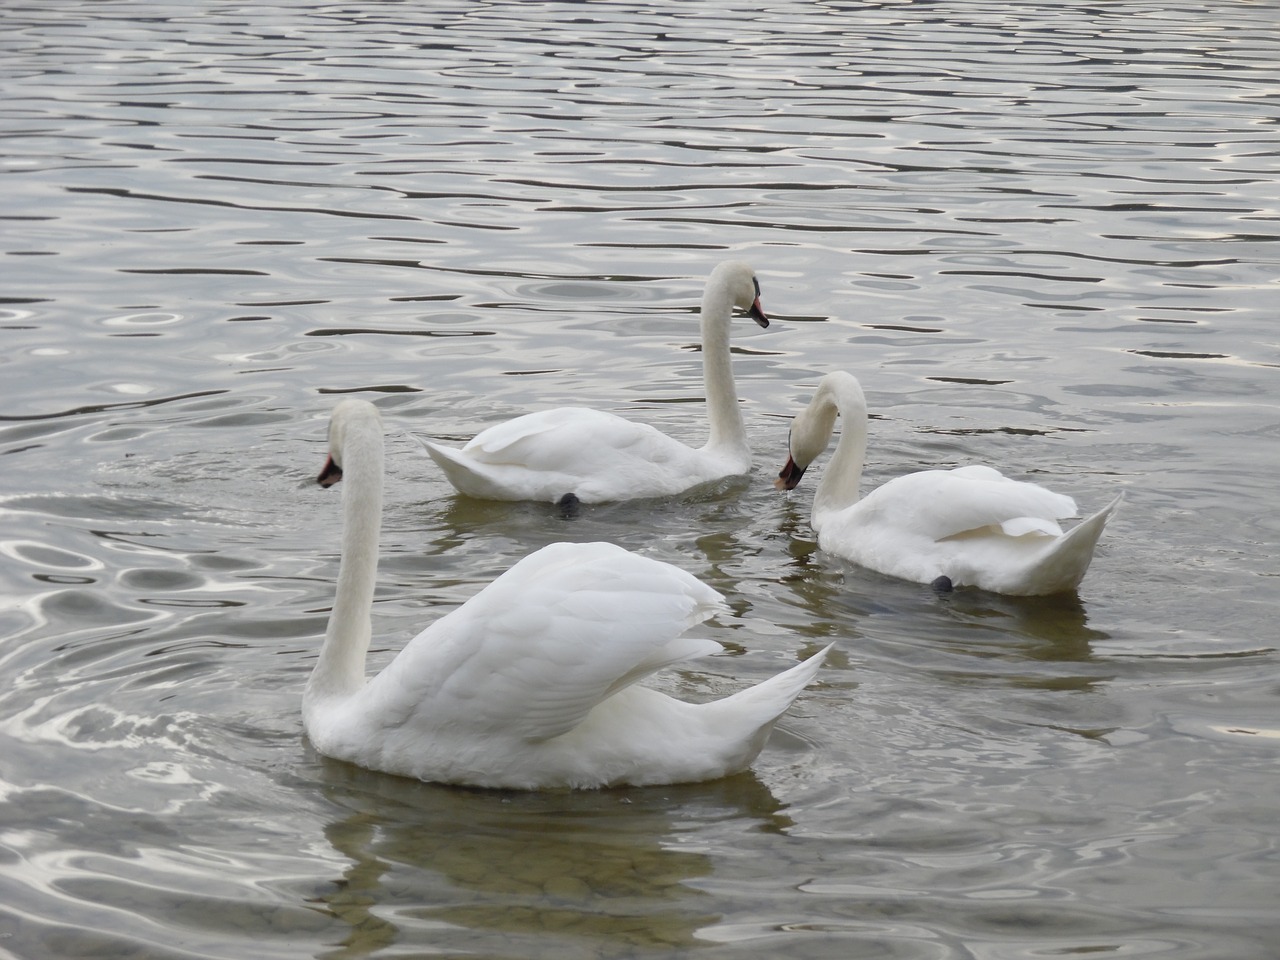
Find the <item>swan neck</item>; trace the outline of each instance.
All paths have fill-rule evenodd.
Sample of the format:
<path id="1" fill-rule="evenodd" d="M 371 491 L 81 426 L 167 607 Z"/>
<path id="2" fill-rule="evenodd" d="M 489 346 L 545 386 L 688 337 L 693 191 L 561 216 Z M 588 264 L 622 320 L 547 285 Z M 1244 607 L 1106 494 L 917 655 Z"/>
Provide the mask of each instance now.
<path id="1" fill-rule="evenodd" d="M 833 422 L 837 410 L 841 424 L 841 432 L 834 452 L 824 471 L 814 496 L 812 515 L 814 528 L 818 530 L 827 515 L 846 509 L 858 501 L 867 445 L 867 414 L 865 401 L 859 389 L 856 393 L 845 393 L 829 399 L 833 406 L 831 413 Z"/>
<path id="2" fill-rule="evenodd" d="M 740 410 L 732 368 L 730 338 L 733 304 L 729 289 L 723 284 L 712 284 L 705 290 L 701 310 L 702 359 L 710 432 L 706 449 L 749 456 L 743 417 Z"/>
<path id="3" fill-rule="evenodd" d="M 318 661 L 307 687 L 307 697 L 349 695 L 364 685 L 365 661 L 371 638 L 371 611 L 376 581 L 382 505 L 383 470 L 383 443 L 380 431 L 350 429 L 343 447 L 342 511 L 343 515 L 342 548 L 335 598 Z"/>

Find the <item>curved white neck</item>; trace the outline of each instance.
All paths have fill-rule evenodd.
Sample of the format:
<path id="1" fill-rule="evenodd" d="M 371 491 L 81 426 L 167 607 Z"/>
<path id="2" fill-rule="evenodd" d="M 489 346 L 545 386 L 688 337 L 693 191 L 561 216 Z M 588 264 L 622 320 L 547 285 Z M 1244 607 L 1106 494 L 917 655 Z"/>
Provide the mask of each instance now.
<path id="1" fill-rule="evenodd" d="M 705 450 L 749 457 L 749 448 L 732 370 L 730 337 L 733 303 L 730 291 L 722 285 L 713 284 L 706 289 L 701 306 L 701 326 L 703 373 L 710 430 Z"/>
<path id="2" fill-rule="evenodd" d="M 830 425 L 828 431 L 832 430 L 837 410 L 841 421 L 841 434 L 831 459 L 826 466 L 815 493 L 812 509 L 812 525 L 817 531 L 826 517 L 849 507 L 858 501 L 867 444 L 867 412 L 865 399 L 859 390 L 825 395 Z M 824 395 L 822 390 L 813 402 L 817 404 Z"/>
<path id="3" fill-rule="evenodd" d="M 342 453 L 343 473 L 342 487 L 343 515 L 342 548 L 335 598 L 319 658 L 306 687 L 303 701 L 320 696 L 348 695 L 361 688 L 365 681 L 365 661 L 371 637 L 371 611 L 376 580 L 382 504 L 383 470 L 383 441 L 380 430 L 358 429 L 354 423 L 346 436 Z"/>

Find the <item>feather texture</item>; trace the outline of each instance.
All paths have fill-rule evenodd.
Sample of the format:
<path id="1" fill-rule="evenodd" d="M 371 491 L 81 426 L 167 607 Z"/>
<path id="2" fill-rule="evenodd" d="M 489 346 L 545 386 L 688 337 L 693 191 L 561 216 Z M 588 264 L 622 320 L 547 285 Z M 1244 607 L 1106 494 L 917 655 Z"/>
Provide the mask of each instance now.
<path id="1" fill-rule="evenodd" d="M 1065 534 L 1059 521 L 1078 515 L 1074 499 L 1029 482 L 1012 480 L 990 466 L 974 465 L 948 470 L 919 471 L 892 479 L 861 498 L 859 489 L 867 442 L 867 405 L 861 387 L 851 374 L 840 372 L 825 375 L 807 408 L 792 423 L 789 460 L 776 485 L 793 488 L 809 464 L 828 446 L 838 414 L 844 425 L 840 439 L 814 496 L 812 520 L 820 548 L 882 573 L 927 584 L 944 577 L 954 586 L 971 586 L 1012 595 L 1042 595 L 1074 590 L 1086 573 L 1105 524 L 1122 499 L 1122 495 Z"/>
<path id="2" fill-rule="evenodd" d="M 705 446 L 692 448 L 647 425 L 589 408 L 562 407 L 527 414 L 484 430 L 460 449 L 422 440 L 423 446 L 458 492 L 481 499 L 557 502 L 570 493 L 584 504 L 677 495 L 708 483 L 747 474 L 752 461 L 732 376 L 729 331 L 734 308 L 744 310 L 762 326 L 769 324 L 760 304 L 757 280 L 751 267 L 733 260 L 720 264 L 709 277 L 701 308 L 702 357 L 710 434 Z"/>
<path id="3" fill-rule="evenodd" d="M 455 784 L 532 789 L 666 783 L 717 778 L 746 768 L 762 748 L 774 723 L 817 672 L 826 651 L 763 682 L 718 701 L 689 704 L 638 684 L 651 673 L 721 651 L 720 644 L 684 634 L 723 608 L 723 597 L 685 571 L 607 543 L 552 544 L 524 558 L 469 600 L 416 635 L 382 671 L 365 683 L 364 662 L 368 647 L 381 506 L 382 426 L 375 407 L 361 400 L 345 400 L 333 411 L 330 458 L 321 482 L 339 472 L 344 479 L 344 537 L 338 590 L 322 650 L 303 698 L 303 726 L 322 754 L 384 772 Z"/>

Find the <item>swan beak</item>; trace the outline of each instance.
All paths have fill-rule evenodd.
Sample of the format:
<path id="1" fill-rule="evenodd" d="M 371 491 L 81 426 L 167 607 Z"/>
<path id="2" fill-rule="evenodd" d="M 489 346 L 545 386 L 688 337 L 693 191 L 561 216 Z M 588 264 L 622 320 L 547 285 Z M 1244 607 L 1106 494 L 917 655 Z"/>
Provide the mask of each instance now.
<path id="1" fill-rule="evenodd" d="M 341 467 L 336 464 L 331 456 L 328 457 L 322 470 L 317 478 L 317 483 L 325 488 L 331 487 L 341 480 L 343 475 Z"/>
<path id="2" fill-rule="evenodd" d="M 765 328 L 769 327 L 769 320 L 760 303 L 759 297 L 756 297 L 748 311 L 748 316 L 755 320 L 760 327 Z"/>
<path id="3" fill-rule="evenodd" d="M 799 483 L 806 469 L 797 465 L 793 458 L 789 456 L 788 460 L 780 472 L 778 478 L 774 482 L 775 488 L 779 490 L 790 490 L 795 488 Z"/>

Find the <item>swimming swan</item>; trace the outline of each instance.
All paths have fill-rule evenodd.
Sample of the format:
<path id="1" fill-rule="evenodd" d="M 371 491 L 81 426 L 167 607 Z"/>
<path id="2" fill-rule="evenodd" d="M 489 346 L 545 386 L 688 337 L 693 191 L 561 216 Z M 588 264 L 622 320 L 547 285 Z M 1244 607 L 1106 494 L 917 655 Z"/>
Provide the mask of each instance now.
<path id="1" fill-rule="evenodd" d="M 317 481 L 327 487 L 344 478 L 342 551 L 336 594 L 321 651 L 302 698 L 303 727 L 319 753 L 375 770 L 431 781 L 486 787 L 530 789 L 659 784 L 717 778 L 745 769 L 761 750 L 775 722 L 816 674 L 827 650 L 761 683 L 720 700 L 698 705 L 677 700 L 635 682 L 667 666 L 722 650 L 716 642 L 681 635 L 722 608 L 722 596 L 678 568 L 605 543 L 552 544 L 524 558 L 467 602 L 416 635 L 382 671 L 365 683 L 365 661 L 370 639 L 382 503 L 383 431 L 377 408 L 363 400 L 345 399 L 334 409 L 330 424 L 329 457 Z"/>
<path id="2" fill-rule="evenodd" d="M 1124 494 L 1065 534 L 1057 521 L 1078 515 L 1073 499 L 1032 483 L 1011 480 L 992 467 L 976 465 L 949 470 L 928 470 L 894 478 L 859 500 L 859 488 L 867 444 L 867 405 L 857 378 L 843 371 L 824 376 L 807 408 L 794 418 L 789 439 L 789 457 L 774 486 L 793 490 L 810 463 L 828 446 L 837 415 L 843 419 L 843 432 L 813 498 L 812 523 L 820 548 L 882 573 L 943 588 L 968 585 L 1009 595 L 1042 595 L 1075 590 L 1088 569 L 1099 535 Z"/>
<path id="3" fill-rule="evenodd" d="M 524 415 L 485 430 L 460 449 L 420 440 L 457 491 L 477 499 L 560 502 L 568 493 L 584 504 L 675 495 L 707 482 L 749 473 L 751 458 L 732 374 L 729 338 L 733 307 L 744 310 L 764 328 L 769 322 L 760 305 L 758 283 L 750 266 L 733 260 L 718 265 L 708 279 L 701 307 L 702 358 L 710 432 L 706 445 L 695 450 L 649 426 L 589 408 L 563 407 Z"/>

